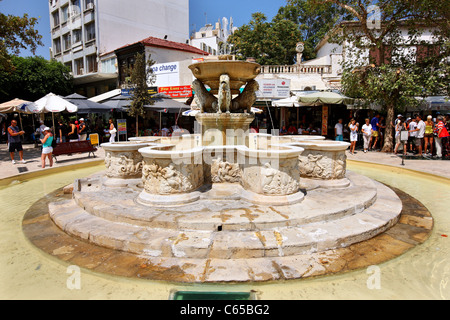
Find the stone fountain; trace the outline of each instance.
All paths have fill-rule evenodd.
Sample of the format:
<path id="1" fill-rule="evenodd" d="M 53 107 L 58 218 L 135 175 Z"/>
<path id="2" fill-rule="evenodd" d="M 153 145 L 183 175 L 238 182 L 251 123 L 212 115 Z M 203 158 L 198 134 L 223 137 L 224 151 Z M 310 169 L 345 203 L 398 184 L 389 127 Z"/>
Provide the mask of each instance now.
<path id="1" fill-rule="evenodd" d="M 249 125 L 254 119 L 251 108 L 255 101 L 258 84 L 254 79 L 261 72 L 258 63 L 222 60 L 196 63 L 189 67 L 196 78 L 192 85 L 202 112 L 195 117 L 202 127 L 201 133 L 171 138 L 142 137 L 129 142 L 102 144 L 106 154 L 106 173 L 76 181 L 72 200 L 51 204 L 49 209 L 52 220 L 66 233 L 95 245 L 125 252 L 147 258 L 147 268 L 158 268 L 148 278 L 160 280 L 173 280 L 189 282 L 220 282 L 263 281 L 304 277 L 310 265 L 309 260 L 312 254 L 325 253 L 370 239 L 388 229 L 398 221 L 402 206 L 400 199 L 388 187 L 364 177 L 347 171 L 345 151 L 350 144 L 344 142 L 326 141 L 320 137 L 276 136 L 249 133 Z M 173 270 L 178 270 L 175 279 Z"/>

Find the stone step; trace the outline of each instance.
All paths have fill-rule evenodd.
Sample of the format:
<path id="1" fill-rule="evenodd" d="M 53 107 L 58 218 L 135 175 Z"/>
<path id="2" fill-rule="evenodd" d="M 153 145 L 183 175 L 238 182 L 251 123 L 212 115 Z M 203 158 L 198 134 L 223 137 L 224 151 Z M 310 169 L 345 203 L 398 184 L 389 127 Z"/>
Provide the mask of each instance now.
<path id="1" fill-rule="evenodd" d="M 316 189 L 309 192 L 303 202 L 287 206 L 263 206 L 253 205 L 241 200 L 226 201 L 220 200 L 201 200 L 189 205 L 165 208 L 159 207 L 149 207 L 138 204 L 134 201 L 140 192 L 131 188 L 119 194 L 113 189 L 96 192 L 74 192 L 74 199 L 78 205 L 91 214 L 113 222 L 121 222 L 144 227 L 184 230 L 215 231 L 219 229 L 233 231 L 247 231 L 268 230 L 290 226 L 306 225 L 315 222 L 335 220 L 364 211 L 374 203 L 377 197 L 377 189 L 372 180 L 358 175 L 349 175 L 352 185 L 344 189 Z"/>
<path id="2" fill-rule="evenodd" d="M 243 231 L 227 230 L 177 230 L 169 228 L 151 228 L 127 223 L 110 221 L 91 214 L 77 205 L 74 200 L 64 202 L 52 203 L 49 207 L 50 216 L 57 225 L 68 234 L 90 242 L 96 245 L 146 256 L 155 257 L 167 257 L 193 259 L 240 259 L 289 256 L 323 251 L 347 246 L 371 238 L 384 231 L 397 222 L 402 208 L 401 200 L 397 197 L 393 191 L 381 184 L 376 184 L 378 197 L 376 202 L 366 210 L 337 219 L 295 226 L 276 227 L 269 230 L 247 230 Z"/>

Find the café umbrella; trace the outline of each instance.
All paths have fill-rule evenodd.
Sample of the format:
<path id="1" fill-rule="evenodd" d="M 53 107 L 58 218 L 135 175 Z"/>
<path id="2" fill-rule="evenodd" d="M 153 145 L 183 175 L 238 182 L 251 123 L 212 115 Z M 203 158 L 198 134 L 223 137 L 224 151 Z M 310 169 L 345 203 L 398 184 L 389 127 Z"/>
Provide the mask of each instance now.
<path id="1" fill-rule="evenodd" d="M 10 101 L 0 104 L 0 112 L 3 113 L 13 113 L 17 112 L 19 116 L 20 122 L 21 130 L 23 130 L 22 125 L 22 121 L 21 114 L 24 113 L 28 113 L 26 110 L 25 106 L 31 103 L 28 101 L 16 98 Z"/>
<path id="2" fill-rule="evenodd" d="M 48 112 L 52 112 L 53 128 L 55 128 L 54 113 L 62 112 L 63 111 L 67 111 L 70 113 L 74 113 L 78 111 L 78 107 L 63 98 L 52 93 L 51 93 L 27 106 L 28 110 L 35 113 Z"/>

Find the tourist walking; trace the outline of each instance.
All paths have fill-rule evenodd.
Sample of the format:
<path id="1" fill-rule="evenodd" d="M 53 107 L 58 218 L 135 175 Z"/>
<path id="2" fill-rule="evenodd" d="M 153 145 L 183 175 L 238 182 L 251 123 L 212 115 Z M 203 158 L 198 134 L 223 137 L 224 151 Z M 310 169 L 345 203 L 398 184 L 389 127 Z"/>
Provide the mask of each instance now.
<path id="1" fill-rule="evenodd" d="M 335 140 L 338 141 L 343 141 L 343 119 L 339 119 L 337 124 L 335 126 Z"/>
<path id="2" fill-rule="evenodd" d="M 116 128 L 114 127 L 114 123 L 112 119 L 110 119 L 109 122 L 109 128 L 110 138 L 109 142 L 111 143 L 115 142 L 115 140 L 117 132 Z"/>
<path id="3" fill-rule="evenodd" d="M 366 120 L 365 118 L 365 123 L 362 127 L 362 131 L 364 144 L 364 153 L 367 153 L 370 146 L 370 141 L 372 134 L 372 127 L 370 123 L 370 119 L 368 117 Z"/>
<path id="4" fill-rule="evenodd" d="M 433 121 L 432 122 L 432 117 L 433 116 L 429 115 L 426 122 L 425 123 L 424 145 L 424 147 L 423 151 L 426 155 L 427 153 L 428 145 L 430 146 L 430 150 L 428 153 L 430 155 L 432 155 L 434 150 L 433 151 L 434 141 L 434 129 L 435 125 Z"/>
<path id="5" fill-rule="evenodd" d="M 445 125 L 444 121 L 444 117 L 440 114 L 437 118 L 438 123 L 437 126 L 436 147 L 436 156 L 439 158 L 443 158 L 447 156 L 447 152 L 449 141 L 449 137 L 450 135 Z"/>
<path id="6" fill-rule="evenodd" d="M 53 165 L 53 161 L 52 154 L 53 150 L 52 143 L 54 139 L 54 137 L 50 129 L 51 128 L 45 127 L 44 130 L 44 138 L 40 140 L 43 146 L 42 152 L 41 159 L 42 168 L 45 168 L 46 158 L 48 158 L 50 167 L 54 166 Z"/>
<path id="7" fill-rule="evenodd" d="M 69 142 L 75 142 L 79 141 L 78 132 L 76 125 L 70 120 L 69 121 L 69 135 L 68 133 Z"/>
<path id="8" fill-rule="evenodd" d="M 359 124 L 358 122 L 357 124 L 355 119 L 352 119 L 349 125 L 350 133 L 350 140 L 351 144 L 350 148 L 350 152 L 354 155 L 356 145 L 358 138 L 358 132 Z"/>
<path id="9" fill-rule="evenodd" d="M 19 126 L 18 128 L 17 123 L 16 119 L 11 121 L 11 126 L 9 126 L 7 130 L 8 134 L 8 145 L 12 164 L 16 164 L 16 162 L 14 158 L 16 150 L 18 153 L 19 151 L 20 163 L 25 164 L 26 162 L 23 158 L 23 150 L 22 143 L 20 137 L 21 136 L 25 134 L 25 132 L 24 131 L 20 131 Z"/>
<path id="10" fill-rule="evenodd" d="M 377 141 L 378 143 L 379 133 L 379 125 L 380 127 L 379 121 L 380 115 L 376 113 L 375 117 L 373 117 L 370 123 L 371 123 L 372 127 L 372 136 L 371 143 L 372 147 L 371 147 L 373 150 L 376 149 Z"/>

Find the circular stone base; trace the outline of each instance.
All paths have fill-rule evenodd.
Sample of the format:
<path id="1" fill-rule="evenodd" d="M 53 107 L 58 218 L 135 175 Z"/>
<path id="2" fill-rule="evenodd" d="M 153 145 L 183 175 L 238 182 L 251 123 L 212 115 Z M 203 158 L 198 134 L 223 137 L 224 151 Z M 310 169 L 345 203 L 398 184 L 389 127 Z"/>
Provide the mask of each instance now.
<path id="1" fill-rule="evenodd" d="M 173 253 L 144 250 L 145 254 L 137 254 L 129 251 L 117 250 L 95 245 L 91 241 L 100 240 L 101 234 L 95 230 L 95 220 L 78 221 L 78 229 L 73 225 L 57 226 L 49 217 L 49 208 L 61 206 L 71 201 L 72 195 L 65 195 L 62 188 L 36 202 L 26 213 L 23 220 L 23 232 L 34 245 L 50 255 L 70 263 L 96 272 L 143 279 L 195 283 L 272 281 L 305 278 L 346 272 L 382 263 L 398 256 L 426 241 L 430 235 L 433 227 L 433 220 L 428 210 L 418 201 L 401 191 L 394 189 L 402 204 L 402 211 L 395 224 L 381 233 L 367 240 L 356 242 L 350 245 L 327 250 L 308 251 L 289 255 L 286 247 L 284 256 L 277 254 L 276 244 L 273 252 L 268 251 L 261 258 L 249 248 L 257 238 L 268 246 L 271 240 L 268 233 L 255 232 L 256 238 L 248 238 L 247 251 L 233 252 L 231 259 L 222 255 L 228 252 L 227 248 L 218 246 L 208 252 L 208 256 L 204 258 L 195 258 L 195 254 L 203 253 L 202 239 L 189 239 L 189 231 L 183 232 L 167 240 L 172 243 L 166 250 L 172 249 Z M 83 224 L 92 228 L 89 234 L 77 237 L 68 235 L 80 231 Z M 196 250 L 192 252 L 180 251 L 185 242 L 190 242 Z M 68 218 L 77 220 L 81 217 L 72 210 L 62 213 Z M 145 242 L 151 235 L 141 231 L 134 236 Z M 222 213 L 222 222 L 230 219 L 228 214 Z M 274 232 L 274 241 L 284 241 Z M 237 238 L 233 237 L 227 244 L 234 245 Z M 124 236 L 114 240 L 119 242 L 125 240 Z M 241 235 L 241 231 L 229 234 Z M 133 250 L 129 242 L 127 249 Z M 383 202 L 390 202 L 383 196 Z M 95 206 L 86 202 L 94 210 Z M 182 223 L 181 215 L 177 222 Z M 110 233 L 114 234 L 115 230 L 111 228 Z M 170 228 L 168 220 L 165 227 Z M 281 229 L 276 227 L 273 232 Z"/>
<path id="2" fill-rule="evenodd" d="M 182 194 L 160 195 L 150 194 L 144 191 L 142 191 L 136 199 L 137 203 L 144 205 L 155 206 L 175 206 L 188 204 L 196 201 L 200 199 L 201 194 L 197 191 L 192 192 L 190 193 Z"/>

